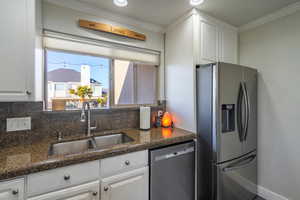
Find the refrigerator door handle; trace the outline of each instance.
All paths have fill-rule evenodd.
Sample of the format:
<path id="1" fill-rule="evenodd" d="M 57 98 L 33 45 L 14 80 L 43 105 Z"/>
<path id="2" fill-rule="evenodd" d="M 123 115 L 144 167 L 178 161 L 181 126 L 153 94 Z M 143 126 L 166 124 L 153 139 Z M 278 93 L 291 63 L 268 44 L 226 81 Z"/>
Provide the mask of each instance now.
<path id="1" fill-rule="evenodd" d="M 249 117 L 250 113 L 250 107 L 249 103 L 248 92 L 246 87 L 246 83 L 244 82 L 242 83 L 243 95 L 245 103 L 245 120 L 243 132 L 243 141 L 245 141 L 247 136 L 249 121 L 250 115 Z"/>
<path id="2" fill-rule="evenodd" d="M 250 104 L 248 92 L 245 81 L 243 84 L 243 85 L 245 97 L 246 111 L 246 117 L 244 131 L 243 141 L 246 141 L 248 133 L 249 122 L 250 118 Z"/>
<path id="3" fill-rule="evenodd" d="M 242 120 L 242 103 L 244 96 L 244 92 L 243 85 L 244 84 L 240 83 L 240 86 L 238 94 L 237 105 L 237 125 L 239 136 L 240 142 L 242 142 L 244 137 L 243 138 L 244 134 L 244 128 Z"/>
<path id="4" fill-rule="evenodd" d="M 224 168 L 223 169 L 224 172 L 227 172 L 235 170 L 249 166 L 255 159 L 256 157 L 256 155 L 252 155 L 248 157 L 232 164 L 231 164 Z"/>

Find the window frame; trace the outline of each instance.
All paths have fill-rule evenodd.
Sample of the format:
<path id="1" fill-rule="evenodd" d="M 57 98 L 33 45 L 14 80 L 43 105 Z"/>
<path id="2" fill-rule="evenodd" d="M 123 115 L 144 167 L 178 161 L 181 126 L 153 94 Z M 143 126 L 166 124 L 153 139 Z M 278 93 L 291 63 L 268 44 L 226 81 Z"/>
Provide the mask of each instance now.
<path id="1" fill-rule="evenodd" d="M 146 106 L 158 106 L 158 102 L 159 82 L 159 69 L 160 65 L 152 64 L 153 66 L 157 68 L 156 73 L 155 95 L 154 99 L 155 99 L 153 104 L 136 104 L 138 103 L 130 104 L 115 104 L 114 97 L 115 97 L 114 86 L 114 61 L 116 60 L 120 60 L 132 62 L 135 64 L 150 64 L 152 63 L 141 62 L 134 60 L 130 60 L 114 58 L 93 54 L 81 53 L 77 51 L 73 51 L 57 49 L 44 47 L 43 52 L 44 50 L 44 82 L 43 80 L 44 86 L 44 93 L 43 91 L 44 96 L 43 101 L 44 99 L 44 110 L 48 111 L 52 111 L 52 110 L 48 108 L 48 88 L 47 79 L 48 81 L 47 74 L 47 66 L 48 60 L 47 55 L 47 51 L 52 51 L 70 53 L 74 54 L 92 56 L 104 58 L 109 59 L 109 70 L 108 99 L 108 103 L 107 107 L 99 108 L 94 108 L 97 110 L 115 108 L 135 107 Z M 134 102 L 137 102 L 137 70 L 134 70 Z M 80 110 L 80 108 L 72 110 Z M 67 111 L 69 110 L 65 110 L 63 111 Z"/>

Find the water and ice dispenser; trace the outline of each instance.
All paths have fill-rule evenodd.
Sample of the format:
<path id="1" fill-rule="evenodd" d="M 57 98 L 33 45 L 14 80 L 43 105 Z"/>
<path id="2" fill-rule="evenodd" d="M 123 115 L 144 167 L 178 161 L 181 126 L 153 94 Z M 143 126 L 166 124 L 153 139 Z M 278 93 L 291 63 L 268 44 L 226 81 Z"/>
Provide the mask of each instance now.
<path id="1" fill-rule="evenodd" d="M 224 133 L 229 132 L 233 132 L 235 129 L 235 105 L 233 104 L 223 104 L 222 107 L 222 132 Z"/>

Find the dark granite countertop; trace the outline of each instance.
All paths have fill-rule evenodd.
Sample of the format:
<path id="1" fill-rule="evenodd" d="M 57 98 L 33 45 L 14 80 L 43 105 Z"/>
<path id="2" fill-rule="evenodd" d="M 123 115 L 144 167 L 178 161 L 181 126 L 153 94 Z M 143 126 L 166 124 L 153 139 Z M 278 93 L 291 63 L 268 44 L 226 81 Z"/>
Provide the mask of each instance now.
<path id="1" fill-rule="evenodd" d="M 46 138 L 37 142 L 20 144 L 12 147 L 5 146 L 0 149 L 0 180 L 8 179 L 28 174 L 70 165 L 89 161 L 101 159 L 131 152 L 155 148 L 187 141 L 196 138 L 196 134 L 180 129 L 174 129 L 154 128 L 148 131 L 142 131 L 135 129 L 131 129 L 96 133 L 95 135 L 104 135 L 119 132 L 123 132 L 135 140 L 129 143 L 117 145 L 114 146 L 105 150 L 91 150 L 77 154 L 67 155 L 59 155 L 51 156 L 48 154 L 51 144 L 58 142 L 56 138 Z M 69 140 L 80 139 L 84 137 L 76 136 L 78 137 L 69 137 L 62 139 L 67 141 Z"/>

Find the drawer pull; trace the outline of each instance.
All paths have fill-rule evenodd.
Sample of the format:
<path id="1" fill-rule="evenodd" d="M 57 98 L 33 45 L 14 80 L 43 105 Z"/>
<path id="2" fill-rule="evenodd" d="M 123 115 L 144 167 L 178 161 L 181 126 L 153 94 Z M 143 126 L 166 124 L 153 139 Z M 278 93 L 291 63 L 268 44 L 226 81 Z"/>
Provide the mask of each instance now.
<path id="1" fill-rule="evenodd" d="M 14 195 L 18 195 L 19 191 L 17 190 L 12 190 L 12 194 Z"/>
<path id="2" fill-rule="evenodd" d="M 70 180 L 71 176 L 70 178 L 70 175 L 65 175 L 64 178 L 64 180 L 67 180 L 65 181 Z"/>
<path id="3" fill-rule="evenodd" d="M 126 166 L 130 165 L 130 161 L 128 160 L 126 160 L 125 163 L 125 165 L 128 165 Z"/>
<path id="4" fill-rule="evenodd" d="M 110 189 L 108 187 L 104 187 L 104 191 L 108 191 Z"/>
<path id="5" fill-rule="evenodd" d="M 92 194 L 93 196 L 97 196 L 98 194 L 98 192 L 93 192 Z"/>

